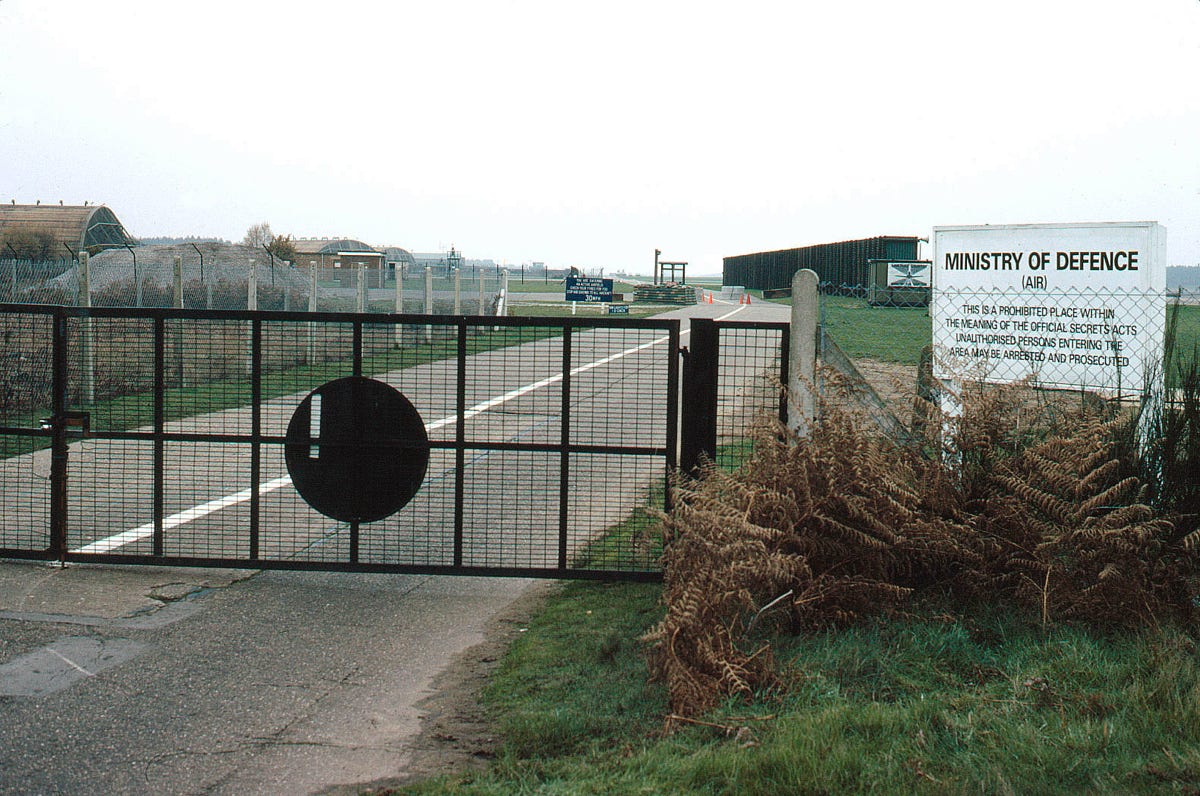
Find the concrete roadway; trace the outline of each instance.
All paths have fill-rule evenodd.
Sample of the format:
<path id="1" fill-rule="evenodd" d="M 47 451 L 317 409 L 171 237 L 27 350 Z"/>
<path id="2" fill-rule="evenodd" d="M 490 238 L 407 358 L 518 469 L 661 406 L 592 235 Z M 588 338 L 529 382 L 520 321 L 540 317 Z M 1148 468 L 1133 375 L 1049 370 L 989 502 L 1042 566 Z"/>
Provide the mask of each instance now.
<path id="1" fill-rule="evenodd" d="M 402 774 L 421 716 L 419 701 L 429 693 L 434 677 L 458 655 L 480 640 L 490 621 L 529 589 L 531 582 L 517 579 L 77 566 L 63 569 L 25 562 L 0 562 L 0 793 L 302 793 Z M 744 307 L 705 303 L 672 314 L 752 320 L 787 320 L 787 308 L 767 304 Z"/>

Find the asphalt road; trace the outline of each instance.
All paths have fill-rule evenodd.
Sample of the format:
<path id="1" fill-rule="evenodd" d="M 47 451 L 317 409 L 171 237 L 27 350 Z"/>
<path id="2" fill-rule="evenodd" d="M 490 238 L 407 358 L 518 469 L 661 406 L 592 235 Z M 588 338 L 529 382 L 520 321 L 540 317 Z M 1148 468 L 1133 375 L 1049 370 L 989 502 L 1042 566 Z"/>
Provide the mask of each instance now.
<path id="1" fill-rule="evenodd" d="M 429 694 L 433 679 L 456 655 L 481 640 L 488 621 L 529 587 L 528 581 L 453 577 L 191 570 L 76 565 L 63 570 L 41 564 L 0 562 L 0 794 L 205 794 L 312 793 L 331 786 L 397 776 L 405 770 L 408 743 L 420 727 L 420 701 Z"/>

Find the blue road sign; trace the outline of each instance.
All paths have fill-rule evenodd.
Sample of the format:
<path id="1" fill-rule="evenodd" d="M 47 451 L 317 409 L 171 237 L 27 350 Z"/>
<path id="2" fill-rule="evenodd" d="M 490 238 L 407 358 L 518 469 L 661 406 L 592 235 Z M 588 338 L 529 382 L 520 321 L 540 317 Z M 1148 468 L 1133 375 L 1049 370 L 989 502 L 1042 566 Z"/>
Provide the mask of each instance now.
<path id="1" fill-rule="evenodd" d="M 568 277 L 565 282 L 565 301 L 592 302 L 611 302 L 613 298 L 613 279 L 608 279 L 585 277 Z"/>

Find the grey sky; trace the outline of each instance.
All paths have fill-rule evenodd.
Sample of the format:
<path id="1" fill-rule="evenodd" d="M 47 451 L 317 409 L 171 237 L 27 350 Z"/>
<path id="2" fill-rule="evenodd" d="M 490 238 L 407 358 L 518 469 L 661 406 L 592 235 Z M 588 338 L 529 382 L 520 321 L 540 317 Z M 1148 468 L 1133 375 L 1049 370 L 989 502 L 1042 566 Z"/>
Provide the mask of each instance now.
<path id="1" fill-rule="evenodd" d="M 109 204 L 134 235 L 214 235 L 236 240 L 258 220 L 296 236 L 340 235 L 427 252 L 455 245 L 469 257 L 648 271 L 655 247 L 698 272 L 720 272 L 721 256 L 881 234 L 926 235 L 935 224 L 1156 220 L 1168 227 L 1168 263 L 1200 265 L 1200 3 L 1195 0 L 950 2 L 562 2 L 479 0 L 406 2 L 204 2 L 0 0 L 0 200 Z"/>

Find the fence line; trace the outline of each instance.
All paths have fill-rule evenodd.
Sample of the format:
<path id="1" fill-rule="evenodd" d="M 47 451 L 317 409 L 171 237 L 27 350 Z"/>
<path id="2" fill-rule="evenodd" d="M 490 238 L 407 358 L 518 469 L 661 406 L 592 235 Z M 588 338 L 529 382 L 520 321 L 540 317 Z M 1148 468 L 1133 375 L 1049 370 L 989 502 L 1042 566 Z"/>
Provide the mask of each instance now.
<path id="1" fill-rule="evenodd" d="M 240 310 L 256 307 L 265 310 L 326 312 L 358 312 L 494 315 L 505 271 L 475 268 L 443 273 L 398 274 L 391 270 L 303 267 L 249 261 L 241 265 L 188 263 L 175 254 L 169 263 L 138 261 L 132 252 L 114 265 L 115 253 L 106 253 L 106 263 L 98 263 L 84 253 L 79 259 L 42 262 L 0 259 L 0 302 L 89 307 L 172 307 L 192 309 Z"/>

